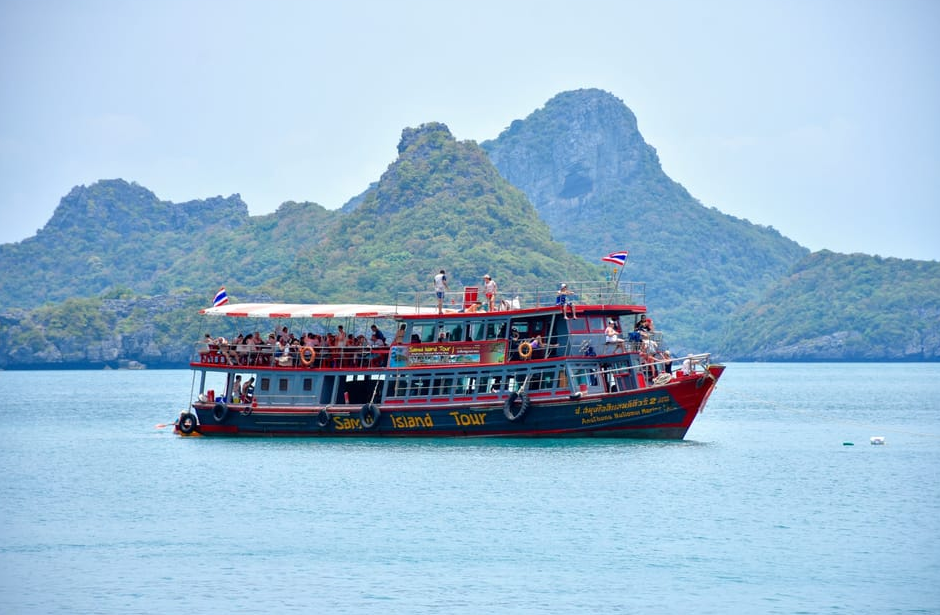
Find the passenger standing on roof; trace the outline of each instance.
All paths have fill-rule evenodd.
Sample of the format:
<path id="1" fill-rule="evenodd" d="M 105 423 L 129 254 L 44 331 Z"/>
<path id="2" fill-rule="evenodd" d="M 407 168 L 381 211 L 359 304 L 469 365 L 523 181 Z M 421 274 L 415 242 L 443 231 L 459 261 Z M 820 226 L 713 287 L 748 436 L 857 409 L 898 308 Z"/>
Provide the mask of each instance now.
<path id="1" fill-rule="evenodd" d="M 434 276 L 434 287 L 437 299 L 439 314 L 442 314 L 442 308 L 445 291 L 449 290 L 445 270 L 441 269 L 438 274 Z"/>
<path id="2" fill-rule="evenodd" d="M 488 311 L 492 312 L 495 311 L 495 299 L 498 288 L 496 283 L 488 273 L 484 277 L 484 291 L 488 304 Z"/>
<path id="3" fill-rule="evenodd" d="M 561 283 L 559 289 L 556 294 L 556 306 L 560 307 L 565 319 L 569 319 L 567 307 L 568 297 L 574 294 L 568 287 L 567 283 Z M 572 318 L 574 314 L 574 308 L 572 304 Z"/>

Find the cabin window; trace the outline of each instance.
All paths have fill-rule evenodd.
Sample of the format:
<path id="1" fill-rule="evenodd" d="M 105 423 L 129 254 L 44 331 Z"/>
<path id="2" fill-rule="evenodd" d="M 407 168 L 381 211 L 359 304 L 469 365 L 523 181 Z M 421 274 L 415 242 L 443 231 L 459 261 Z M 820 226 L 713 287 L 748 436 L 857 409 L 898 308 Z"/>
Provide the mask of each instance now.
<path id="1" fill-rule="evenodd" d="M 434 377 L 431 386 L 431 395 L 437 397 L 450 397 L 453 384 L 453 379 L 449 377 Z"/>
<path id="2" fill-rule="evenodd" d="M 590 329 L 593 331 L 602 332 L 606 329 L 606 325 L 605 320 L 603 316 L 592 316 L 588 318 Z"/>
<path id="3" fill-rule="evenodd" d="M 467 396 L 471 396 L 475 393 L 476 385 L 476 378 L 472 376 L 459 376 L 457 379 L 455 391 L 455 395 L 460 396 L 466 395 Z"/>
<path id="4" fill-rule="evenodd" d="M 426 397 L 428 390 L 428 382 L 426 378 L 416 376 L 411 382 L 410 393 L 411 397 Z"/>
<path id="5" fill-rule="evenodd" d="M 411 375 L 395 375 L 390 378 L 390 383 L 388 388 L 390 397 L 404 397 L 408 395 L 409 387 L 411 380 Z"/>
<path id="6" fill-rule="evenodd" d="M 260 390 L 263 391 L 269 391 L 270 389 L 270 378 L 268 377 L 262 377 L 260 380 Z"/>
<path id="7" fill-rule="evenodd" d="M 548 370 L 540 370 L 542 371 L 535 372 L 530 375 L 528 389 L 531 390 L 548 390 L 553 388 L 553 373 Z"/>
<path id="8" fill-rule="evenodd" d="M 289 390 L 289 383 L 288 379 L 284 378 L 280 378 L 278 384 L 279 388 L 279 392 L 285 392 Z"/>
<path id="9" fill-rule="evenodd" d="M 567 326 L 570 333 L 588 333 L 588 324 L 587 319 L 581 317 L 577 317 L 579 318 L 570 319 L 566 321 Z"/>
<path id="10" fill-rule="evenodd" d="M 500 337 L 499 332 L 499 324 L 490 322 L 486 326 L 486 340 L 494 339 L 498 339 Z"/>
<path id="11" fill-rule="evenodd" d="M 312 391 L 312 378 L 304 378 L 303 381 L 303 391 Z"/>

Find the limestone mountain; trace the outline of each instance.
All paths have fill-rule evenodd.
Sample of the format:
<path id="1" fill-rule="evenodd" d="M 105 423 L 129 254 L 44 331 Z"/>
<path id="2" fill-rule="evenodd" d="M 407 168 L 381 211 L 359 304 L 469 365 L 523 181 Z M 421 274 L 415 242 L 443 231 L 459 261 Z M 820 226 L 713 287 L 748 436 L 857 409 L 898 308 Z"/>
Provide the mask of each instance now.
<path id="1" fill-rule="evenodd" d="M 549 229 L 523 194 L 500 176 L 486 155 L 474 142 L 457 142 L 444 124 L 434 122 L 404 130 L 398 148 L 399 156 L 351 210 L 339 218 L 336 227 L 319 246 L 313 247 L 297 262 L 296 275 L 307 275 L 313 293 L 351 299 L 389 300 L 389 289 L 410 292 L 429 289 L 429 281 L 439 268 L 447 269 L 452 288 L 480 285 L 483 274 L 491 273 L 506 290 L 552 286 L 560 279 L 597 275 L 598 268 L 570 256 L 562 245 L 551 241 Z"/>
<path id="2" fill-rule="evenodd" d="M 628 249 L 630 254 L 624 278 L 648 281 L 647 303 L 680 339 L 694 340 L 705 348 L 717 340 L 730 312 L 758 296 L 809 251 L 770 228 L 756 225 L 704 206 L 664 173 L 654 148 L 646 143 L 638 129 L 636 117 L 621 100 L 597 88 L 560 93 L 523 120 L 516 120 L 496 139 L 481 144 L 503 176 L 511 183 L 523 190 L 552 230 L 552 235 L 572 252 L 594 262 L 610 251 Z"/>
<path id="3" fill-rule="evenodd" d="M 5 273 L 0 279 L 0 307 L 30 307 L 74 297 L 94 296 L 117 287 L 126 287 L 145 294 L 165 292 L 171 288 L 199 282 L 195 273 L 173 280 L 167 273 L 190 261 L 198 246 L 212 237 L 223 237 L 249 220 L 247 207 L 237 194 L 227 198 L 218 197 L 178 204 L 159 200 L 152 192 L 139 185 L 117 179 L 99 181 L 92 185 L 75 187 L 62 199 L 49 222 L 35 236 L 18 243 L 0 245 L 0 267 Z"/>

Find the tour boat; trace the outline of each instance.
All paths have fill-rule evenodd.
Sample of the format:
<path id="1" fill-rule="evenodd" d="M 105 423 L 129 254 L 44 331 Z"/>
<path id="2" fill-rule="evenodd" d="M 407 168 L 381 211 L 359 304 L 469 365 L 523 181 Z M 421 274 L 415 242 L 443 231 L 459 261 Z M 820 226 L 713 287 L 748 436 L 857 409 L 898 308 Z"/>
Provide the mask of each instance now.
<path id="1" fill-rule="evenodd" d="M 489 306 L 473 286 L 448 294 L 441 307 L 434 293 L 407 293 L 390 305 L 229 303 L 201 310 L 209 332 L 226 326 L 252 340 L 208 338 L 199 343 L 190 365 L 194 375 L 189 407 L 180 413 L 173 429 L 183 436 L 446 437 L 607 437 L 682 439 L 706 403 L 724 369 L 706 353 L 669 357 L 661 331 L 636 326 L 646 315 L 644 284 L 612 282 L 569 282 L 564 288 L 520 293 Z"/>

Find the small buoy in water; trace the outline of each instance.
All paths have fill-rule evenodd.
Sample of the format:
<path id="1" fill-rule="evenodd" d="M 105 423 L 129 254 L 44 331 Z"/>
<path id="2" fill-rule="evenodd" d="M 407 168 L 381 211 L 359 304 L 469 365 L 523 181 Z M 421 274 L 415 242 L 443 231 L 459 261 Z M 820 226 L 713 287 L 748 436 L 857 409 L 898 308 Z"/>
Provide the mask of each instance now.
<path id="1" fill-rule="evenodd" d="M 854 444 L 855 443 L 846 441 L 847 442 L 843 442 L 843 446 L 854 446 Z"/>
<path id="2" fill-rule="evenodd" d="M 881 436 L 870 437 L 870 441 L 872 445 L 884 445 L 885 443 L 885 437 Z"/>

